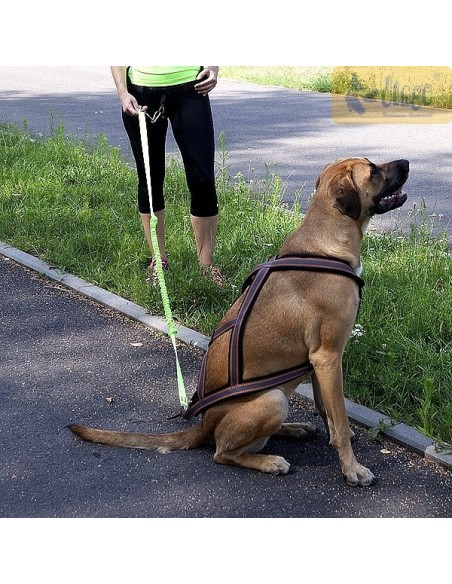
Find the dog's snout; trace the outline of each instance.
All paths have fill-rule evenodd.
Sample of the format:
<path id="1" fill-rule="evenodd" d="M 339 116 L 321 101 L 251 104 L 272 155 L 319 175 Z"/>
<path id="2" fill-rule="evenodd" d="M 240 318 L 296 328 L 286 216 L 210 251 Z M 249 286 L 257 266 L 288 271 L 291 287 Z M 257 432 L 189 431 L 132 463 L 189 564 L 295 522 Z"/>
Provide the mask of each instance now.
<path id="1" fill-rule="evenodd" d="M 398 182 L 403 181 L 404 183 L 407 179 L 409 174 L 409 168 L 410 164 L 408 160 L 404 159 L 398 159 L 387 163 L 383 167 L 386 171 L 386 175 L 389 180 L 394 180 Z"/>
<path id="2" fill-rule="evenodd" d="M 399 159 L 401 160 L 397 160 L 396 163 L 397 169 L 403 172 L 404 172 L 407 176 L 409 172 L 409 161 L 405 159 Z"/>

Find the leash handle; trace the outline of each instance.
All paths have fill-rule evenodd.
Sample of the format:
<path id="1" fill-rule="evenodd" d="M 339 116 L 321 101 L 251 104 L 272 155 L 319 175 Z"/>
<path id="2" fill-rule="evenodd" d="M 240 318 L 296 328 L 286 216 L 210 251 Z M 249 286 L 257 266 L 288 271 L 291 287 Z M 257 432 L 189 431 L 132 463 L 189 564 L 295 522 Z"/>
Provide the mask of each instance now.
<path id="1" fill-rule="evenodd" d="M 138 116 L 143 157 L 144 162 L 146 179 L 147 183 L 151 217 L 155 216 L 154 215 L 152 197 L 152 192 L 150 174 L 149 151 L 145 111 L 140 109 Z M 155 247 L 154 250 L 155 253 Z"/>

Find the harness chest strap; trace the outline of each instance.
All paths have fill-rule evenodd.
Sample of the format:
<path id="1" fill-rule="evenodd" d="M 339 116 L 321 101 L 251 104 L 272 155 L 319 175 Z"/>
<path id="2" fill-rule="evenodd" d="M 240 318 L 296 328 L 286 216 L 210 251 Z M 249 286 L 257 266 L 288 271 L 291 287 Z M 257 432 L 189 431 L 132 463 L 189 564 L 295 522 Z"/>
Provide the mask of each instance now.
<path id="1" fill-rule="evenodd" d="M 364 283 L 346 262 L 332 258 L 309 256 L 291 256 L 282 258 L 274 257 L 264 263 L 257 266 L 244 283 L 242 291 L 249 287 L 243 302 L 236 317 L 224 323 L 213 332 L 210 344 L 221 335 L 232 329 L 229 350 L 229 380 L 227 385 L 206 393 L 206 382 L 207 352 L 204 357 L 198 380 L 197 389 L 183 417 L 189 419 L 198 414 L 204 409 L 222 400 L 254 393 L 284 384 L 313 372 L 313 367 L 308 361 L 298 366 L 255 379 L 247 380 L 242 380 L 242 353 L 241 349 L 243 328 L 253 306 L 262 288 L 270 273 L 275 270 L 298 270 L 324 272 L 346 276 L 354 280 L 359 285 L 360 293 Z"/>

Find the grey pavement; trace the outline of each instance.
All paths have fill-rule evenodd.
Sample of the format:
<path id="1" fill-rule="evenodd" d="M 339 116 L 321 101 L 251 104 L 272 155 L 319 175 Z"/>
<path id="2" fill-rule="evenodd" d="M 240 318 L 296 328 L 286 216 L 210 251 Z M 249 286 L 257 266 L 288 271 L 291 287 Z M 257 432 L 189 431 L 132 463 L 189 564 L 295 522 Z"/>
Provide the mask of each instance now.
<path id="1" fill-rule="evenodd" d="M 267 172 L 277 172 L 285 185 L 284 199 L 290 203 L 299 192 L 305 205 L 314 187 L 315 179 L 326 164 L 338 158 L 352 156 L 366 156 L 377 163 L 404 157 L 410 161 L 411 172 L 407 187 L 409 202 L 399 211 L 387 216 L 374 218 L 373 225 L 376 229 L 406 227 L 414 208 L 418 209 L 424 199 L 436 233 L 439 228 L 452 233 L 452 124 L 338 124 L 333 120 L 330 95 L 242 83 L 221 78 L 211 97 L 217 138 L 224 131 L 227 146 L 229 170 L 232 178 L 240 172 L 246 180 L 263 181 Z M 125 156 L 130 158 L 130 151 L 121 120 L 118 100 L 108 67 L 4 67 L 0 68 L 0 123 L 9 122 L 20 125 L 26 120 L 31 131 L 47 135 L 50 130 L 50 110 L 56 125 L 61 118 L 67 133 L 84 138 L 104 134 L 112 145 L 120 146 Z M 178 155 L 170 132 L 168 142 L 168 155 Z M 221 155 L 218 151 L 217 162 L 221 163 Z"/>
<path id="2" fill-rule="evenodd" d="M 452 508 L 452 472 L 449 464 L 440 463 L 384 437 L 379 441 L 372 440 L 362 424 L 351 423 L 356 433 L 354 448 L 359 460 L 370 467 L 379 480 L 372 487 L 352 489 L 341 478 L 336 454 L 330 446 L 318 418 L 314 414 L 311 400 L 300 393 L 293 396 L 289 420 L 314 422 L 321 431 L 317 437 L 302 442 L 273 438 L 265 450 L 285 457 L 292 464 L 289 475 L 278 477 L 213 463 L 213 447 L 164 455 L 154 452 L 114 448 L 81 442 L 65 426 L 77 422 L 125 430 L 160 432 L 184 428 L 188 422 L 169 418 L 179 410 L 175 376 L 174 354 L 169 338 L 152 323 L 143 322 L 135 306 L 118 303 L 109 295 L 103 296 L 88 283 L 64 275 L 13 248 L 3 245 L 0 256 L 1 297 L 0 358 L 1 453 L 0 462 L 0 518 L 42 517 L 243 518 L 371 518 L 384 517 L 451 518 Z M 179 342 L 178 352 L 188 394 L 193 393 L 202 357 L 204 339 L 189 338 L 184 330 L 185 342 Z"/>

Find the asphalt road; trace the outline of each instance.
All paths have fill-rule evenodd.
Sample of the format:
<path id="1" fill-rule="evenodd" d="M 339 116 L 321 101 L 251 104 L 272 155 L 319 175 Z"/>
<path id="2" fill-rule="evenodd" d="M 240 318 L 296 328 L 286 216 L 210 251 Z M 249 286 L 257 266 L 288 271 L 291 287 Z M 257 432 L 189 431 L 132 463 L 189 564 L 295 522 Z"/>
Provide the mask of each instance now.
<path id="1" fill-rule="evenodd" d="M 67 429 L 68 424 L 76 422 L 118 429 L 155 432 L 172 431 L 187 426 L 185 420 L 168 418 L 178 411 L 173 348 L 167 336 L 155 332 L 0 256 L 0 321 L 0 442 L 0 518 L 381 518 L 385 517 L 450 518 L 452 513 L 452 472 L 387 441 L 377 442 L 357 425 L 354 447 L 358 459 L 373 470 L 379 481 L 369 488 L 350 488 L 343 482 L 335 451 L 330 447 L 319 419 L 313 415 L 311 403 L 298 395 L 292 399 L 290 421 L 308 421 L 317 425 L 321 433 L 305 442 L 272 438 L 265 451 L 283 456 L 292 464 L 289 475 L 272 477 L 255 471 L 214 464 L 212 446 L 164 455 L 154 452 L 114 448 L 82 442 Z M 188 394 L 193 393 L 203 352 L 180 343 L 179 356 Z"/>
<path id="2" fill-rule="evenodd" d="M 365 156 L 378 163 L 401 158 L 410 160 L 411 170 L 407 188 L 409 200 L 400 211 L 373 219 L 372 225 L 378 229 L 406 226 L 414 209 L 419 209 L 422 199 L 426 201 L 428 222 L 433 221 L 435 232 L 440 228 L 452 233 L 452 124 L 415 123 L 411 124 L 338 124 L 333 120 L 330 95 L 236 82 L 221 78 L 211 95 L 217 137 L 224 131 L 228 155 L 227 162 L 232 178 L 240 172 L 246 180 L 263 181 L 267 172 L 277 172 L 285 185 L 285 200 L 291 202 L 299 191 L 305 204 L 324 165 L 338 158 L 352 156 Z M 56 125 L 61 118 L 67 133 L 87 138 L 103 133 L 112 145 L 120 146 L 125 156 L 130 158 L 130 150 L 120 116 L 119 103 L 108 67 L 0 67 L 0 122 L 22 124 L 25 119 L 31 131 L 47 135 L 50 130 L 50 110 Z M 169 155 L 178 153 L 170 134 L 168 144 Z M 220 165 L 221 156 L 219 151 L 216 157 Z"/>

